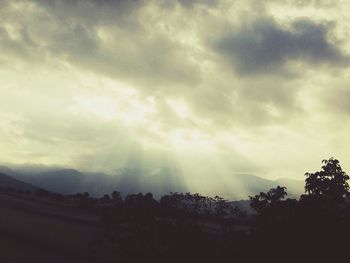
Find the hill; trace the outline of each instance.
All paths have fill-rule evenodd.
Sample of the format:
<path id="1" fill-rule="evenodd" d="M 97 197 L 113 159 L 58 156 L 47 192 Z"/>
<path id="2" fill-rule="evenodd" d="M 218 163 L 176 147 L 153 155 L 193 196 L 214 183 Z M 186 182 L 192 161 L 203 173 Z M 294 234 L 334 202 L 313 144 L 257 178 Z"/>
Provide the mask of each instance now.
<path id="1" fill-rule="evenodd" d="M 6 174 L 0 173 L 0 188 L 5 189 L 7 189 L 11 188 L 15 190 L 28 191 L 33 192 L 38 188 L 30 184 L 22 182 L 7 175 Z"/>

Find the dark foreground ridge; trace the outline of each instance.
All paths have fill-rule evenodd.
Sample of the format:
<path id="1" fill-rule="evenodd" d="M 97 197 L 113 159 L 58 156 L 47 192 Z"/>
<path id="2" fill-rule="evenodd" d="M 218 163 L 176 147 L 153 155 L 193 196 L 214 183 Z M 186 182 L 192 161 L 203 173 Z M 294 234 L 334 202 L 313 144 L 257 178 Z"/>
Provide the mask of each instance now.
<path id="1" fill-rule="evenodd" d="M 313 173 L 306 173 L 305 192 L 299 199 L 287 198 L 286 187 L 280 186 L 250 197 L 251 210 L 245 210 L 218 196 L 212 197 L 188 193 L 169 193 L 156 201 L 151 193 L 128 195 L 123 199 L 120 193 L 116 191 L 101 198 L 91 198 L 87 192 L 70 195 L 57 194 L 41 189 L 18 190 L 12 187 L 3 187 L 0 192 L 0 232 L 1 262 L 78 262 L 252 262 L 347 262 L 348 255 L 347 249 L 350 244 L 350 216 L 348 175 L 344 172 L 336 159 L 324 160 L 320 171 Z"/>

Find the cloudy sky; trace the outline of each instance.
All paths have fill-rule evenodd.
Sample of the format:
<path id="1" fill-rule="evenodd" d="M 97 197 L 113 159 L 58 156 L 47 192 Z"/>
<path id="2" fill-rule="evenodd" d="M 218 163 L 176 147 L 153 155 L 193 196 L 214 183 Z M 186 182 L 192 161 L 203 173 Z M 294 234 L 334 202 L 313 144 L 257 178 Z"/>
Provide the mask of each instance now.
<path id="1" fill-rule="evenodd" d="M 321 160 L 333 156 L 339 159 L 344 169 L 350 172 L 350 16 L 350 2 L 343 0 L 266 0 L 82 0 L 32 1 L 0 0 L 0 134 L 1 164 L 16 164 L 58 165 L 85 170 L 112 173 L 119 168 L 150 168 L 169 167 L 184 175 L 188 184 L 198 182 L 198 178 L 212 182 L 229 180 L 231 173 L 251 173 L 267 178 L 288 177 L 302 179 L 305 172 L 319 169 Z"/>

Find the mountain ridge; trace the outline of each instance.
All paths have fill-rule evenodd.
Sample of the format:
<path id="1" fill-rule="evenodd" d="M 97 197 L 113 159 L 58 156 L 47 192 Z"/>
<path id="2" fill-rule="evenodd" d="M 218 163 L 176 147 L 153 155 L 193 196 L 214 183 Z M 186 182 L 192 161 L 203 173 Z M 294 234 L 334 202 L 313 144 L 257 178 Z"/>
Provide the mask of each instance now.
<path id="1" fill-rule="evenodd" d="M 177 175 L 176 171 L 167 168 L 153 169 L 136 169 L 128 168 L 120 169 L 116 176 L 99 173 L 89 173 L 69 168 L 60 168 L 44 171 L 26 173 L 21 171 L 4 166 L 0 166 L 0 172 L 8 175 L 27 184 L 32 184 L 50 191 L 63 194 L 74 194 L 78 192 L 89 192 L 91 196 L 99 197 L 105 194 L 109 194 L 115 190 L 120 191 L 124 196 L 129 194 L 141 192 L 151 192 L 157 197 L 172 192 L 201 192 L 199 191 L 194 191 L 186 186 L 181 177 Z M 289 197 L 297 197 L 302 193 L 303 187 L 303 181 L 299 181 L 294 179 L 284 178 L 273 180 L 267 179 L 251 174 L 233 173 L 231 179 L 231 184 L 226 185 L 218 183 L 226 187 L 218 190 L 218 194 L 232 200 L 236 200 L 247 199 L 249 195 L 254 195 L 279 185 L 286 186 Z M 240 195 L 235 192 L 237 188 L 245 189 Z"/>

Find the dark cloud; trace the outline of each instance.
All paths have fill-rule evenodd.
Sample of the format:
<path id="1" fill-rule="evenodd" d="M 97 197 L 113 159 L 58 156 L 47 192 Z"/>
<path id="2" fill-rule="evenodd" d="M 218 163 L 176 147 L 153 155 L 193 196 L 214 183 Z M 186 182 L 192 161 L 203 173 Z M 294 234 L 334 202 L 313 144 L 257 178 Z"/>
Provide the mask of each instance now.
<path id="1" fill-rule="evenodd" d="M 81 23 L 90 27 L 94 27 L 108 25 L 123 29 L 132 31 L 137 30 L 143 26 L 139 20 L 139 12 L 150 2 L 143 0 L 55 0 L 51 1 L 39 0 L 33 0 L 37 5 L 38 7 L 46 12 L 48 19 L 54 19 L 62 23 L 69 24 Z"/>
<path id="2" fill-rule="evenodd" d="M 217 0 L 178 0 L 178 2 L 182 5 L 186 7 L 190 7 L 191 8 L 196 5 L 200 4 L 202 5 L 213 6 L 217 4 Z"/>
<path id="3" fill-rule="evenodd" d="M 284 71 L 286 63 L 291 60 L 298 60 L 314 64 L 321 64 L 344 65 L 348 63 L 348 59 L 336 45 L 329 41 L 328 34 L 330 29 L 326 25 L 318 24 L 308 20 L 296 20 L 289 28 L 285 28 L 270 19 L 259 19 L 250 24 L 242 26 L 238 31 L 227 34 L 218 41 L 215 45 L 216 51 L 227 58 L 241 74 L 249 74 L 280 73 Z"/>
<path id="4" fill-rule="evenodd" d="M 140 26 L 139 21 L 138 12 L 143 9 L 143 8 L 153 4 L 161 9 L 166 9 L 175 7 L 178 4 L 185 8 L 191 9 L 200 5 L 209 7 L 212 6 L 216 6 L 218 0 L 161 0 L 157 1 L 139 0 L 54 0 L 50 1 L 42 0 L 34 0 L 39 6 L 48 10 L 50 14 L 53 14 L 60 18 L 64 19 L 70 16 L 75 17 L 83 21 L 89 22 L 91 24 L 113 24 L 117 21 L 127 27 Z"/>
<path id="5" fill-rule="evenodd" d="M 116 11 L 120 10 L 121 11 L 130 11 L 139 7 L 145 4 L 148 1 L 142 0 L 54 0 L 50 1 L 42 0 L 34 0 L 42 6 L 44 6 L 52 8 L 69 7 L 74 9 L 77 8 L 83 8 L 81 7 L 92 8 L 100 7 L 113 8 L 115 12 Z"/>

